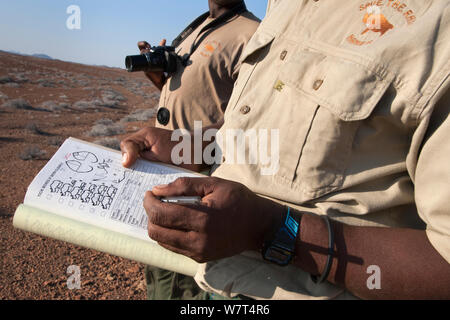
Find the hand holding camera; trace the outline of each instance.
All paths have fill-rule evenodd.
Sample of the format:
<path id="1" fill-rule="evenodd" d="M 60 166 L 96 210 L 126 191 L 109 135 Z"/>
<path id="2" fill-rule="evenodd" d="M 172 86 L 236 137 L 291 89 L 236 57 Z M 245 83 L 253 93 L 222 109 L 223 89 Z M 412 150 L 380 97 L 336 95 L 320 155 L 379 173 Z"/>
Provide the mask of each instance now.
<path id="1" fill-rule="evenodd" d="M 129 72 L 133 72 L 144 71 L 147 77 L 161 90 L 166 81 L 165 72 L 169 74 L 176 71 L 177 58 L 174 52 L 174 48 L 166 46 L 166 41 L 164 38 L 160 43 L 158 47 L 152 47 L 148 42 L 144 41 L 138 42 L 138 47 L 140 51 L 140 55 L 131 56 L 127 56 L 125 61 L 126 67 Z"/>

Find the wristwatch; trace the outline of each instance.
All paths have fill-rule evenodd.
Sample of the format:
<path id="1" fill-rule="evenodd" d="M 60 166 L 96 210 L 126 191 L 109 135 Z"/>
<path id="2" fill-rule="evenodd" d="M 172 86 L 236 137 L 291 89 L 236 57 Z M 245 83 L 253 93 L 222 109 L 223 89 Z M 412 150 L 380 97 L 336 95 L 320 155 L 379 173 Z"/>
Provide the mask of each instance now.
<path id="1" fill-rule="evenodd" d="M 287 266 L 291 261 L 294 256 L 295 252 L 296 239 L 299 231 L 301 215 L 297 217 L 291 213 L 291 208 L 287 207 L 282 222 L 281 226 L 276 226 L 275 233 L 266 240 L 263 247 L 262 254 L 264 260 L 283 266 Z"/>

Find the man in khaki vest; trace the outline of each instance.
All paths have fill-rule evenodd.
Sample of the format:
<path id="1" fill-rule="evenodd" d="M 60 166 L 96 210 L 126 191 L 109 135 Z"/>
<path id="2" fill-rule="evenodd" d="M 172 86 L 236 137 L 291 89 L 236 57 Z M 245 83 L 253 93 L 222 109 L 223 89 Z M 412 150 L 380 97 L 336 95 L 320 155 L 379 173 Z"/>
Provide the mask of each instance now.
<path id="1" fill-rule="evenodd" d="M 176 47 L 176 53 L 187 61 L 178 61 L 177 71 L 168 78 L 163 72 L 146 72 L 147 76 L 161 92 L 156 126 L 172 130 L 180 128 L 189 130 L 193 129 L 193 121 L 202 121 L 205 127 L 222 121 L 225 109 L 231 95 L 234 83 L 237 78 L 240 67 L 239 60 L 243 49 L 259 25 L 259 19 L 245 9 L 244 0 L 209 0 L 209 16 L 187 37 Z M 227 12 L 236 8 L 236 14 L 232 14 L 223 22 L 214 28 L 205 30 L 204 28 Z M 146 41 L 138 42 L 138 46 L 142 54 L 151 47 Z M 167 41 L 163 40 L 159 45 L 165 45 Z"/>
<path id="2" fill-rule="evenodd" d="M 268 13 L 243 53 L 241 71 L 226 111 L 224 124 L 216 135 L 216 141 L 223 156 L 221 163 L 215 164 L 212 178 L 180 179 L 169 185 L 155 188 L 146 194 L 144 205 L 149 216 L 148 235 L 165 247 L 201 262 L 195 280 L 205 290 L 229 297 L 239 294 L 258 299 L 449 299 L 450 293 L 450 134 L 450 1 L 413 0 L 339 1 L 278 0 L 269 2 Z M 147 128 L 124 140 L 122 146 L 125 167 L 131 165 L 139 155 L 167 162 L 178 162 L 170 152 L 177 143 L 170 140 L 171 131 Z M 158 198 L 168 196 L 201 196 L 203 205 L 186 207 L 161 203 Z M 201 166 L 184 162 L 183 167 L 200 170 Z M 241 154 L 243 141 L 250 140 L 258 144 L 244 143 L 245 157 Z"/>

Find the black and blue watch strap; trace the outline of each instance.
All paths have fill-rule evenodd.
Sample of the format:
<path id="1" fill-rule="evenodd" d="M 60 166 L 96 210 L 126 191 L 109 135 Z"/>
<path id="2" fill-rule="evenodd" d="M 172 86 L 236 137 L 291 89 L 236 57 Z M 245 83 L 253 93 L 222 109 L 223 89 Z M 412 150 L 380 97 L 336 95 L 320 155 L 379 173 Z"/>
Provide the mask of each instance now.
<path id="1" fill-rule="evenodd" d="M 300 218 L 291 213 L 291 208 L 287 207 L 282 224 L 271 239 L 267 240 L 264 245 L 262 254 L 264 259 L 273 263 L 275 263 L 281 266 L 285 266 L 290 263 L 295 254 L 296 239 L 300 228 Z"/>

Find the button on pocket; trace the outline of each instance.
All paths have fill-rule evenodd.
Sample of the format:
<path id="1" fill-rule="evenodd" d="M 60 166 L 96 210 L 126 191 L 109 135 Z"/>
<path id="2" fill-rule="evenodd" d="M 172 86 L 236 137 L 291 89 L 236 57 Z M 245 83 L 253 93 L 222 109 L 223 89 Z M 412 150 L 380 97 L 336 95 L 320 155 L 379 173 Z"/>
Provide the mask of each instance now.
<path id="1" fill-rule="evenodd" d="M 245 115 L 249 113 L 251 109 L 249 106 L 242 106 L 240 110 L 241 114 Z"/>
<path id="2" fill-rule="evenodd" d="M 313 89 L 315 90 L 319 90 L 323 83 L 323 80 L 316 80 L 313 85 Z"/>

